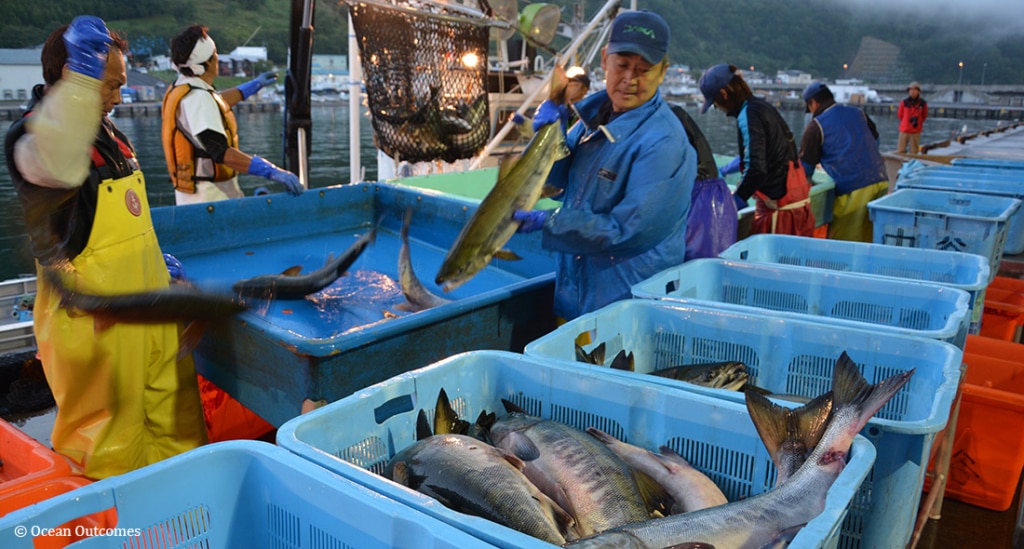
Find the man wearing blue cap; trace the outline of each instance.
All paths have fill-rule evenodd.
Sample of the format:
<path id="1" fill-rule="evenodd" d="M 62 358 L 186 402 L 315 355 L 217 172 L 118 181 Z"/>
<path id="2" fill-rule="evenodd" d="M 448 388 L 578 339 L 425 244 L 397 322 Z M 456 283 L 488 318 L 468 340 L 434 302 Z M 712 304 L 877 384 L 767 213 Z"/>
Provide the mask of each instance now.
<path id="1" fill-rule="evenodd" d="M 836 183 L 832 222 L 827 236 L 832 239 L 868 242 L 873 241 L 873 227 L 868 214 L 867 203 L 886 194 L 888 190 L 888 177 L 884 161 L 879 151 L 878 132 L 874 123 L 862 110 L 854 107 L 836 104 L 832 92 L 825 84 L 815 81 L 808 85 L 801 95 L 813 117 L 803 133 L 800 157 L 809 178 L 818 162 Z"/>
<path id="2" fill-rule="evenodd" d="M 740 160 L 740 166 L 743 176 L 734 193 L 737 207 L 743 209 L 751 196 L 756 196 L 756 208 L 751 228 L 752 233 L 769 233 L 813 236 L 815 221 L 810 208 L 809 186 L 798 161 L 798 153 L 793 135 L 785 121 L 777 110 L 763 99 L 755 96 L 734 65 L 718 64 L 706 70 L 699 81 L 699 87 L 705 99 L 702 109 L 703 114 L 713 105 L 737 120 Z"/>
<path id="3" fill-rule="evenodd" d="M 554 165 L 547 183 L 564 190 L 562 208 L 550 211 L 516 211 L 512 217 L 521 222 L 519 232 L 543 231 L 542 246 L 557 253 L 554 313 L 561 319 L 568 320 L 600 308 L 612 302 L 631 297 L 631 286 L 665 269 L 683 263 L 686 251 L 685 234 L 696 170 L 696 155 L 680 123 L 658 91 L 668 64 L 669 29 L 663 18 L 649 11 L 625 11 L 614 19 L 608 44 L 602 50 L 601 65 L 605 72 L 605 89 L 574 104 L 581 118 L 568 132 L 566 141 L 571 154 Z M 565 78 L 555 78 L 551 98 L 540 106 L 534 119 L 534 128 L 565 121 L 566 113 L 559 105 Z"/>

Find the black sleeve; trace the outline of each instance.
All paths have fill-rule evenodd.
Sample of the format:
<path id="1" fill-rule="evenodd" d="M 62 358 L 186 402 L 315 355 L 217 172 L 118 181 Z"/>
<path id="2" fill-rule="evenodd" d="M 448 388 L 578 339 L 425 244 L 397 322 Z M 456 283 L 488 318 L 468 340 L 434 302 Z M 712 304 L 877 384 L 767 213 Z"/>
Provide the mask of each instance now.
<path id="1" fill-rule="evenodd" d="M 812 173 L 814 167 L 820 162 L 822 137 L 820 126 L 817 121 L 812 119 L 806 128 L 801 141 L 800 154 L 800 159 L 806 167 L 810 167 Z"/>
<path id="2" fill-rule="evenodd" d="M 711 179 L 719 177 L 718 168 L 710 145 L 699 127 L 689 114 L 680 105 L 672 105 L 671 109 L 683 125 L 685 131 L 691 144 L 697 152 L 698 169 L 696 178 L 698 181 Z"/>
<path id="3" fill-rule="evenodd" d="M 223 163 L 226 152 L 229 147 L 225 135 L 213 130 L 205 130 L 196 136 L 202 144 L 207 156 L 217 163 Z"/>
<path id="4" fill-rule="evenodd" d="M 870 116 L 865 112 L 864 113 L 865 119 L 869 129 L 872 135 L 877 142 L 879 139 L 879 133 L 877 129 L 876 125 Z"/>

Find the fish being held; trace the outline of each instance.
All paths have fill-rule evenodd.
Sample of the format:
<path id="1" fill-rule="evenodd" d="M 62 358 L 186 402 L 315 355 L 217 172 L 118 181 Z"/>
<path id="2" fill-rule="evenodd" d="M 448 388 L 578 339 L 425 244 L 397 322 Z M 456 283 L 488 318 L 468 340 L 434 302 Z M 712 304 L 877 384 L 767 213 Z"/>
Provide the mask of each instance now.
<path id="1" fill-rule="evenodd" d="M 399 257 L 399 280 L 402 291 L 408 303 L 401 305 L 398 308 L 414 312 L 420 311 L 452 302 L 434 294 L 424 287 L 414 272 L 411 260 L 408 238 L 408 232 L 412 216 L 412 208 L 408 208 L 405 217 L 401 230 L 401 247 Z"/>
<path id="2" fill-rule="evenodd" d="M 520 259 L 515 254 L 502 249 L 516 231 L 520 222 L 513 220 L 512 216 L 515 210 L 531 210 L 541 196 L 546 179 L 554 163 L 568 154 L 561 125 L 555 122 L 539 129 L 520 156 L 510 164 L 501 168 L 496 184 L 481 202 L 450 248 L 435 280 L 447 292 L 459 287 L 478 273 L 495 257 L 506 259 Z"/>
<path id="3" fill-rule="evenodd" d="M 806 462 L 786 481 L 769 491 L 735 502 L 695 512 L 672 516 L 624 526 L 568 545 L 575 548 L 590 549 L 659 549 L 669 547 L 687 548 L 712 546 L 717 549 L 742 549 L 780 546 L 795 535 L 801 528 L 824 510 L 828 491 L 843 469 L 854 438 L 880 408 L 908 382 L 914 371 L 897 374 L 875 385 L 869 385 L 845 351 L 835 365 L 832 391 L 834 402 L 826 430 Z M 765 397 L 748 392 L 745 398 L 755 406 L 774 406 Z"/>
<path id="4" fill-rule="evenodd" d="M 584 432 L 557 422 L 515 411 L 507 417 L 499 420 L 491 427 L 491 438 L 496 446 L 505 450 L 524 461 L 523 472 L 541 491 L 550 497 L 572 516 L 581 535 L 588 536 L 616 526 L 649 519 L 648 507 L 629 467 L 605 446 Z M 517 410 L 514 404 L 506 403 L 506 409 Z"/>
<path id="5" fill-rule="evenodd" d="M 358 238 L 356 242 L 337 258 L 331 259 L 321 268 L 309 274 L 298 275 L 295 266 L 281 274 L 262 275 L 239 281 L 233 285 L 233 291 L 242 296 L 282 299 L 301 299 L 308 295 L 315 293 L 330 285 L 344 274 L 371 242 L 375 240 L 377 228 L 376 226 L 367 233 Z"/>
<path id="6" fill-rule="evenodd" d="M 648 475 L 671 495 L 675 503 L 670 511 L 674 514 L 694 511 L 728 503 L 720 488 L 709 478 L 669 448 L 662 446 L 660 455 L 640 447 L 625 443 L 596 428 L 591 427 L 586 430 L 608 447 L 628 465 Z"/>
<path id="7" fill-rule="evenodd" d="M 95 327 L 97 334 L 115 323 L 144 324 L 158 324 L 184 322 L 188 324 L 180 337 L 179 359 L 197 346 L 207 322 L 237 314 L 246 310 L 248 306 L 231 296 L 218 295 L 202 291 L 187 283 L 174 283 L 166 288 L 126 294 L 98 295 L 71 289 L 64 282 L 65 278 L 73 279 L 73 268 L 70 263 L 63 262 L 42 268 L 43 280 L 59 293 L 61 305 L 71 314 L 88 314 L 95 317 Z"/>

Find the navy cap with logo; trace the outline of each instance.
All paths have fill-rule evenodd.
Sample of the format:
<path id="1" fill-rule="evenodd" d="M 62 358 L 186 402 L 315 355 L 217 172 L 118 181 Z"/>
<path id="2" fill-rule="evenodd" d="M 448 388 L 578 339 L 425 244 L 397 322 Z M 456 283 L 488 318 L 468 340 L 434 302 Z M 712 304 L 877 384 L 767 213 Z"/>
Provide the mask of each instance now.
<path id="1" fill-rule="evenodd" d="M 725 64 L 718 64 L 706 70 L 701 77 L 698 84 L 700 90 L 705 99 L 701 111 L 702 113 L 706 113 L 713 103 L 715 97 L 721 89 L 725 87 L 732 79 L 735 75 L 735 67 Z"/>
<path id="2" fill-rule="evenodd" d="M 646 10 L 622 12 L 614 19 L 607 47 L 607 54 L 631 53 L 640 55 L 651 64 L 657 64 L 664 58 L 667 53 L 670 36 L 668 25 L 660 15 Z"/>
<path id="3" fill-rule="evenodd" d="M 828 87 L 823 83 L 819 81 L 813 81 L 802 91 L 802 98 L 805 103 L 805 112 L 810 112 L 809 108 L 806 104 L 823 90 L 828 90 Z"/>

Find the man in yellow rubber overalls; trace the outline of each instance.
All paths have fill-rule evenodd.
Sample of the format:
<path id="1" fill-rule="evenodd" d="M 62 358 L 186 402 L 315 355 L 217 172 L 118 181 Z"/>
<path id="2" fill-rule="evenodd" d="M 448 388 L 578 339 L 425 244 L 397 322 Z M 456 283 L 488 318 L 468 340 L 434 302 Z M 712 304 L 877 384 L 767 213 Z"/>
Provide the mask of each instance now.
<path id="1" fill-rule="evenodd" d="M 171 279 L 153 229 L 143 175 L 129 141 L 106 115 L 120 102 L 120 89 L 126 83 L 125 40 L 110 33 L 101 18 L 82 16 L 50 35 L 42 51 L 45 91 L 37 86 L 29 113 L 10 127 L 5 142 L 9 170 L 24 213 L 37 266 L 38 288 L 34 310 L 34 327 L 42 364 L 58 408 L 51 440 L 54 449 L 71 459 L 91 478 L 103 478 L 133 470 L 206 443 L 206 438 L 194 367 L 190 356 L 180 361 L 178 324 L 130 324 L 98 325 L 94 317 L 64 309 L 59 294 L 42 275 L 42 268 L 69 261 L 72 268 L 62 270 L 63 284 L 72 290 L 103 295 L 139 292 L 167 287 Z"/>

